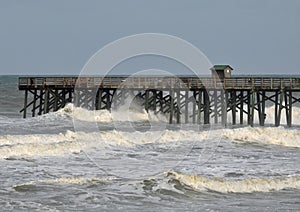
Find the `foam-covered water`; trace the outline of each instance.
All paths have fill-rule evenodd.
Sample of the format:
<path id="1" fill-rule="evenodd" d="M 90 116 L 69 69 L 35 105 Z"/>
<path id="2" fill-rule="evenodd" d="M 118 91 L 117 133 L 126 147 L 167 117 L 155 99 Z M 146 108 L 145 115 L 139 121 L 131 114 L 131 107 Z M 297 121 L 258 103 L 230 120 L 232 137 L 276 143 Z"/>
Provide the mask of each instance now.
<path id="1" fill-rule="evenodd" d="M 194 189 L 201 191 L 212 191 L 224 193 L 243 193 L 260 192 L 264 192 L 277 191 L 285 189 L 300 189 L 300 176 L 290 177 L 282 177 L 258 178 L 239 180 L 228 180 L 220 178 L 211 178 L 213 179 L 203 177 L 196 175 L 189 175 L 176 172 L 170 172 L 166 174 L 177 180 L 184 185 L 188 186 Z"/>
<path id="2" fill-rule="evenodd" d="M 223 127 L 171 126 L 167 124 L 167 119 L 163 114 L 147 113 L 143 110 L 133 111 L 128 113 L 103 111 L 89 111 L 70 104 L 56 112 L 33 118 L 22 119 L 18 113 L 22 106 L 23 95 L 16 90 L 17 77 L 0 77 L 0 102 L 0 162 L 1 166 L 0 179 L 0 204 L 3 210 L 86 210 L 109 211 L 113 210 L 132 211 L 142 210 L 149 211 L 200 211 L 204 210 L 223 211 L 244 210 L 257 211 L 278 211 L 283 210 L 296 211 L 300 209 L 299 195 L 300 187 L 300 132 L 299 127 L 288 128 L 271 126 L 274 107 L 269 107 L 266 111 L 266 127 L 245 127 L 221 129 Z M 300 124 L 300 107 L 293 107 L 293 123 Z M 7 87 L 13 91 L 8 95 Z M 156 126 L 149 130 L 151 124 Z M 90 127 L 97 130 L 89 131 Z M 282 123 L 286 123 L 283 117 Z"/>

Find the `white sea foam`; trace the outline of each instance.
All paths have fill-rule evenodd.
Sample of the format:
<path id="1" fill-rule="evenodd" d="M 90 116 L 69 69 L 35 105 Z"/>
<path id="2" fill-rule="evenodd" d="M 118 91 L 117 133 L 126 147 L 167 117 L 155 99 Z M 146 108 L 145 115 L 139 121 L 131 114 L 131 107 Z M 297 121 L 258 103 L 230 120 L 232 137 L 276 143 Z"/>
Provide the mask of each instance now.
<path id="1" fill-rule="evenodd" d="M 18 189 L 16 190 L 21 189 L 27 186 L 39 184 L 75 184 L 79 185 L 86 184 L 101 182 L 105 182 L 114 180 L 116 178 L 108 178 L 110 177 L 105 178 L 93 177 L 88 178 L 88 177 L 75 176 L 73 177 L 67 177 L 55 178 L 40 180 L 30 181 L 25 183 L 14 185 L 13 188 Z"/>
<path id="2" fill-rule="evenodd" d="M 110 122 L 112 121 L 112 117 L 110 112 L 107 110 L 89 110 L 79 107 L 74 107 L 74 105 L 70 103 L 71 104 L 68 104 L 63 108 L 56 112 L 57 113 L 63 114 L 79 120 L 86 121 L 95 122 L 93 121 L 106 122 Z"/>
<path id="3" fill-rule="evenodd" d="M 4 146 L 0 148 L 0 158 L 4 159 L 14 157 L 31 157 L 48 156 L 63 155 L 73 153 L 78 153 L 82 150 L 78 144 L 79 143 L 66 141 L 65 142 L 61 142 L 53 144 L 32 143 L 22 144 L 18 144 L 10 146 Z"/>
<path id="4" fill-rule="evenodd" d="M 77 132 L 67 131 L 66 133 L 52 134 L 11 135 L 0 136 L 0 158 L 6 158 L 23 156 L 24 157 L 30 157 L 58 155 L 77 153 L 83 150 L 87 151 L 91 149 L 109 145 L 116 145 L 129 147 L 142 144 L 151 143 L 176 142 L 202 142 L 215 137 L 217 139 L 221 136 L 229 140 L 239 142 L 259 142 L 267 144 L 273 144 L 291 147 L 300 147 L 300 133 L 299 129 L 289 129 L 281 127 L 256 127 L 254 128 L 248 127 L 236 129 L 222 129 L 207 131 L 179 130 L 168 130 L 164 129 L 156 131 L 139 132 L 141 131 L 127 132 L 117 130 L 113 130 L 90 133 Z M 109 122 L 113 120 L 110 111 L 90 111 L 80 108 L 75 108 L 71 103 L 68 106 L 53 114 L 74 116 L 79 119 L 81 118 L 87 121 L 94 121 Z M 131 112 L 135 115 L 134 120 L 146 120 L 150 117 L 145 111 L 140 112 Z M 299 121 L 300 113 L 300 109 L 294 107 L 294 122 Z M 127 119 L 120 115 L 120 120 Z M 267 109 L 270 114 L 271 108 Z M 156 121 L 160 120 L 161 116 Z"/>
<path id="5" fill-rule="evenodd" d="M 176 172 L 167 172 L 166 175 L 171 178 L 178 180 L 182 184 L 190 187 L 196 190 L 203 191 L 210 190 L 223 193 L 244 193 L 261 192 L 265 192 L 276 191 L 284 189 L 300 189 L 300 176 L 291 177 L 271 178 L 246 179 L 244 180 L 228 180 L 217 178 L 207 178 L 200 176 L 191 174 L 187 174 Z"/>
<path id="6" fill-rule="evenodd" d="M 83 133 L 79 132 L 77 133 L 69 131 L 65 134 L 45 135 L 30 135 L 18 136 L 20 135 L 2 136 L 0 139 L 0 158 L 6 158 L 23 156 L 28 157 L 49 156 L 62 155 L 74 153 L 78 153 L 83 150 L 88 151 L 96 147 L 98 148 L 109 145 L 114 145 L 130 147 L 141 144 L 157 142 L 173 142 L 185 140 L 186 141 L 192 141 L 196 138 L 186 136 L 191 133 L 187 131 L 171 131 L 167 130 L 160 138 L 159 140 L 153 140 L 150 133 L 134 132 L 134 133 L 114 131 L 106 131 L 94 133 Z M 207 137 L 207 133 L 203 133 L 198 136 L 197 140 L 203 140 Z"/>
<path id="7" fill-rule="evenodd" d="M 168 130 L 162 131 L 158 138 L 153 137 L 153 132 L 125 132 L 114 130 L 109 131 L 103 131 L 92 133 L 76 132 L 68 131 L 64 134 L 60 133 L 59 134 L 41 135 L 38 134 L 34 135 L 8 135 L 0 137 L 0 158 L 4 158 L 17 157 L 21 156 L 26 157 L 51 156 L 62 155 L 77 153 L 81 151 L 89 151 L 95 148 L 98 148 L 115 145 L 115 146 L 132 147 L 143 144 L 152 143 L 179 142 L 196 142 L 207 140 L 209 133 L 208 131 L 200 132 L 185 130 L 180 130 L 176 131 Z M 155 131 L 154 133 L 155 137 L 157 135 Z"/>
<path id="8" fill-rule="evenodd" d="M 55 134 L 15 135 L 6 135 L 0 137 L 0 158 L 5 158 L 23 156 L 29 157 L 61 155 L 77 153 L 83 150 L 88 151 L 95 148 L 99 148 L 114 145 L 128 147 L 150 143 L 181 142 L 199 142 L 206 141 L 209 139 L 217 139 L 221 136 L 229 140 L 239 142 L 256 142 L 279 145 L 290 147 L 300 147 L 300 131 L 296 129 L 288 129 L 281 127 L 265 127 L 257 128 L 245 127 L 245 128 L 217 130 L 209 131 L 177 130 L 165 130 L 161 132 L 142 132 L 138 131 L 132 132 L 125 132 L 116 130 L 104 131 L 89 133 L 67 131 L 64 135 L 63 133 Z"/>
<path id="9" fill-rule="evenodd" d="M 7 145 L 13 145 L 20 144 L 33 143 L 35 144 L 40 143 L 45 144 L 54 143 L 58 143 L 64 141 L 73 141 L 76 137 L 77 139 L 78 134 L 74 132 L 68 130 L 66 133 L 52 134 L 41 134 L 21 135 L 6 135 L 0 136 L 0 146 Z"/>
<path id="10" fill-rule="evenodd" d="M 208 131 L 198 132 L 186 130 L 177 130 L 179 131 L 167 130 L 163 131 L 159 138 L 155 139 L 152 132 L 138 132 L 140 131 L 132 132 L 122 132 L 114 130 L 115 131 L 105 131 L 98 135 L 104 140 L 107 141 L 111 144 L 115 144 L 123 146 L 131 146 L 137 144 L 155 143 L 174 142 L 185 141 L 189 142 L 198 141 L 203 141 L 208 139 L 209 137 L 209 133 Z"/>
<path id="11" fill-rule="evenodd" d="M 285 189 L 300 189 L 300 176 L 287 177 L 265 178 L 258 178 L 239 180 L 228 180 L 220 178 L 207 178 L 200 176 L 192 174 L 186 174 L 178 172 L 173 171 L 169 171 L 164 174 L 169 178 L 177 180 L 183 185 L 190 187 L 195 190 L 202 191 L 213 191 L 223 193 L 243 193 L 264 192 L 277 191 Z M 47 179 L 41 180 L 32 181 L 12 186 L 16 189 L 21 189 L 27 186 L 39 184 L 79 184 L 79 185 L 86 184 L 101 182 L 106 182 L 111 181 L 117 179 L 109 177 L 107 178 L 89 177 L 84 177 L 77 176 L 73 177 L 67 177 Z"/>
<path id="12" fill-rule="evenodd" d="M 259 142 L 267 144 L 272 144 L 285 146 L 290 147 L 300 147 L 300 130 L 296 129 L 287 129 L 283 127 L 254 127 L 256 128 L 248 127 L 244 127 L 246 128 L 230 129 L 226 129 L 222 131 L 223 135 L 226 139 L 243 142 Z"/>
<path id="13" fill-rule="evenodd" d="M 115 121 L 151 121 L 162 122 L 160 121 L 166 122 L 166 118 L 163 114 L 159 113 L 155 114 L 153 111 L 149 111 L 149 113 L 147 113 L 145 109 L 140 111 L 136 110 L 129 110 L 126 112 L 122 111 L 121 107 L 120 110 L 111 112 L 107 110 L 88 110 L 84 108 L 78 107 L 74 107 L 72 103 L 68 104 L 63 108 L 56 112 L 56 113 L 69 116 L 70 117 L 78 120 L 92 122 L 102 122 L 107 123 Z"/>
<path id="14" fill-rule="evenodd" d="M 272 107 L 266 107 L 265 112 L 265 124 L 268 125 L 274 125 L 275 121 L 275 106 L 270 106 Z M 295 125 L 300 125 L 300 107 L 293 107 L 292 110 L 292 124 Z M 287 124 L 286 119 L 286 111 L 284 107 L 281 112 L 281 119 L 280 123 L 281 125 L 285 125 Z M 254 122 L 255 124 L 259 124 L 259 118 L 258 113 L 255 109 L 254 116 Z M 232 123 L 232 114 L 230 111 L 227 115 L 227 121 L 228 123 Z M 247 114 L 244 114 L 243 118 L 243 122 L 246 123 L 247 123 Z M 244 111 L 247 111 L 247 106 L 244 106 Z M 237 114 L 241 113 L 240 112 L 239 108 L 238 110 L 237 108 Z"/>
<path id="15" fill-rule="evenodd" d="M 96 110 L 92 111 L 82 108 L 78 107 L 74 107 L 74 105 L 70 103 L 71 104 L 67 104 L 65 108 L 63 108 L 56 112 L 61 115 L 66 115 L 72 118 L 84 121 L 95 122 L 107 122 L 105 123 L 116 121 L 148 121 L 167 122 L 168 118 L 168 114 L 156 113 L 152 111 L 147 112 L 144 110 L 127 110 L 127 112 L 122 111 L 122 107 L 119 111 L 114 111 L 113 114 L 107 110 Z M 266 117 L 265 121 L 266 125 L 273 125 L 275 120 L 275 106 L 270 106 L 272 107 L 267 107 L 265 111 Z M 293 107 L 292 116 L 292 121 L 294 125 L 300 125 L 300 107 Z M 285 109 L 283 109 L 281 113 L 281 124 L 286 125 Z M 254 119 L 254 123 L 259 124 L 259 119 L 258 114 L 255 110 Z M 228 113 L 227 118 L 228 123 L 231 123 L 232 120 L 231 113 Z M 248 115 L 244 114 L 243 119 L 244 123 L 247 123 L 247 116 Z M 247 110 L 246 106 L 243 110 Z M 239 110 L 236 112 L 239 113 Z"/>

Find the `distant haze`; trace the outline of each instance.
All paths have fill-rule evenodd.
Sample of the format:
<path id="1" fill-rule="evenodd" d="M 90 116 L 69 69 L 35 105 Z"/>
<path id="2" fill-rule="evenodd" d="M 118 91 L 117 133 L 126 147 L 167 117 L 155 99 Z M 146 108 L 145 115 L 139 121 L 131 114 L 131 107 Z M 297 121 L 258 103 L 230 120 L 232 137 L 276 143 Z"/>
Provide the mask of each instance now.
<path id="1" fill-rule="evenodd" d="M 148 32 L 170 34 L 188 41 L 204 52 L 213 64 L 229 64 L 235 69 L 233 74 L 300 74 L 300 1 L 296 0 L 194 0 L 187 1 L 177 0 L 152 0 L 148 1 L 134 0 L 119 1 L 113 0 L 108 1 L 88 0 L 54 0 L 48 1 L 30 0 L 24 1 L 18 0 L 0 0 L 0 74 L 15 74 L 19 75 L 42 74 L 66 74 L 77 75 L 90 57 L 103 46 L 115 40 L 132 34 Z M 154 67 L 168 69 L 168 62 L 150 59 L 147 63 L 153 63 Z M 141 66 L 142 61 L 137 61 L 136 67 L 133 61 L 122 69 L 127 73 L 130 68 L 134 69 Z M 171 63 L 169 69 L 175 69 Z M 151 64 L 147 64 L 147 68 L 151 68 Z"/>

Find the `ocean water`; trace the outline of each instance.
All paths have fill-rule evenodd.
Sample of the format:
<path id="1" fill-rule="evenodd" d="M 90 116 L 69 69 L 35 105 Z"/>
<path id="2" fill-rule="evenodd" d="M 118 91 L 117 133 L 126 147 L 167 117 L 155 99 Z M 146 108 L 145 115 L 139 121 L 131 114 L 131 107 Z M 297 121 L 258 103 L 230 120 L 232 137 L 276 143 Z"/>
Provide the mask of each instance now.
<path id="1" fill-rule="evenodd" d="M 53 210 L 133 211 L 300 211 L 300 127 L 300 108 L 294 107 L 293 122 L 297 125 L 293 128 L 277 127 L 272 126 L 274 107 L 267 108 L 267 127 L 250 127 L 244 126 L 224 129 L 220 126 L 207 127 L 187 125 L 168 126 L 163 115 L 148 114 L 142 110 L 126 112 L 120 110 L 114 113 L 107 111 L 88 111 L 70 104 L 56 112 L 33 118 L 22 119 L 19 111 L 23 105 L 23 93 L 17 90 L 17 76 L 0 76 L 0 186 L 0 210 Z"/>

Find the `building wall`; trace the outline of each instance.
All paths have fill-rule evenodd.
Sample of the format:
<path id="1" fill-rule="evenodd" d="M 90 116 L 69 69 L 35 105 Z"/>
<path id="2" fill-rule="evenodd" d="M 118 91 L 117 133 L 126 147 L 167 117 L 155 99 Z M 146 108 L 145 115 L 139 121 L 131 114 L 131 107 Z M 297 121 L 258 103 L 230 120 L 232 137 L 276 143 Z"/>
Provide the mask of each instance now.
<path id="1" fill-rule="evenodd" d="M 230 78 L 231 76 L 231 69 L 229 68 L 224 69 L 226 70 L 213 71 L 212 69 L 212 78 L 220 78 L 221 80 L 225 78 Z"/>
<path id="2" fill-rule="evenodd" d="M 230 78 L 231 76 L 231 69 L 230 68 L 226 68 L 224 71 L 224 74 L 225 78 Z"/>

